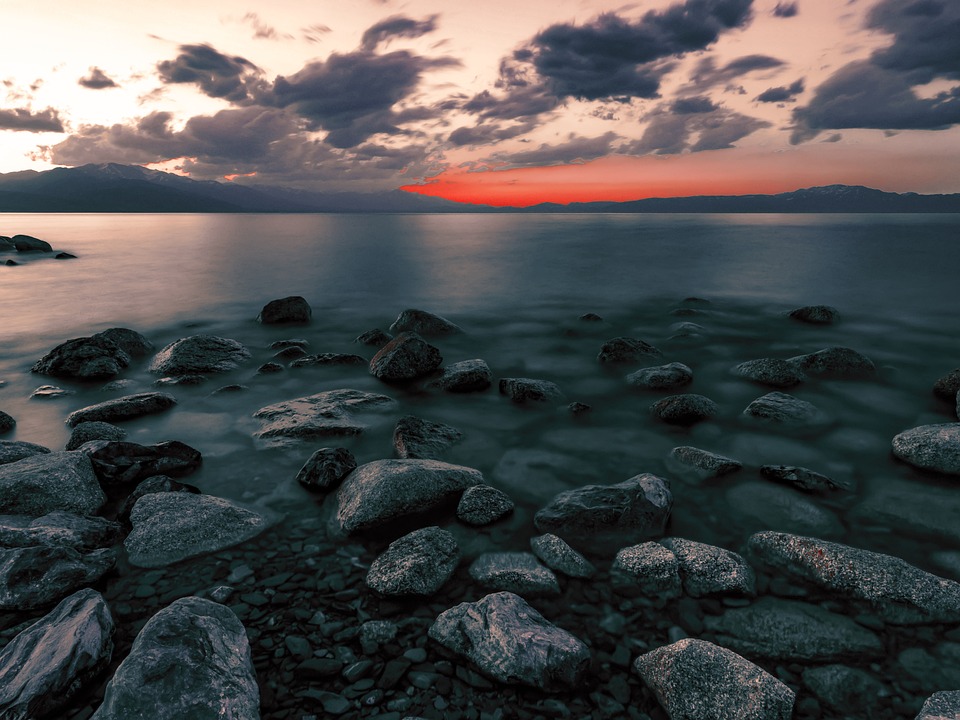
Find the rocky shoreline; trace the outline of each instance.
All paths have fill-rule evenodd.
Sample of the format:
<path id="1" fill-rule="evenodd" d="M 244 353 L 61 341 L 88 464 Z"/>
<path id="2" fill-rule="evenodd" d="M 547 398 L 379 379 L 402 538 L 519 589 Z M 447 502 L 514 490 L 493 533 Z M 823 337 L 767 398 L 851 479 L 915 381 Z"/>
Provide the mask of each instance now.
<path id="1" fill-rule="evenodd" d="M 307 353 L 308 342 L 294 338 L 275 343 L 253 377 L 263 379 L 316 368 L 370 373 L 383 392 L 341 387 L 274 402 L 253 412 L 251 440 L 266 453 L 316 447 L 295 478 L 318 503 L 318 512 L 286 515 L 199 491 L 188 479 L 202 464 L 201 451 L 178 439 L 146 445 L 128 440 L 124 425 L 183 408 L 178 390 L 251 365 L 256 353 L 236 340 L 198 333 L 158 349 L 138 332 L 120 327 L 64 342 L 36 361 L 31 372 L 65 383 L 109 383 L 122 394 L 124 375 L 141 366 L 157 378 L 155 390 L 121 395 L 63 414 L 72 434 L 63 452 L 16 439 L 0 443 L 0 716 L 76 718 L 179 717 L 286 718 L 637 718 L 934 718 L 960 712 L 960 607 L 960 585 L 891 555 L 835 541 L 839 523 L 827 508 L 851 483 L 799 465 L 762 465 L 757 480 L 730 488 L 731 503 L 761 508 L 776 528 L 752 533 L 740 547 L 723 547 L 673 533 L 673 506 L 697 502 L 696 485 L 746 473 L 742 461 L 687 443 L 676 445 L 665 462 L 682 480 L 637 468 L 609 481 L 563 490 L 531 512 L 518 502 L 524 488 L 492 485 L 480 470 L 445 460 L 470 431 L 402 412 L 400 399 L 433 393 L 452 398 L 480 396 L 522 412 L 588 417 L 594 410 L 547 377 L 500 377 L 480 357 L 444 364 L 444 342 L 471 330 L 421 310 L 405 310 L 387 330 L 359 333 L 357 345 L 375 354 Z M 755 384 L 759 395 L 741 411 L 743 425 L 762 435 L 815 433 L 832 422 L 828 411 L 787 391 L 807 383 L 875 382 L 883 369 L 854 349 L 832 346 L 800 355 L 744 360 L 730 369 L 734 382 Z M 650 416 L 665 432 L 684 437 L 725 410 L 710 397 L 685 391 L 697 371 L 638 337 L 618 336 L 598 344 L 597 367 L 647 396 Z M 888 451 L 917 475 L 960 476 L 960 370 L 940 371 L 932 392 L 952 404 L 950 420 L 906 429 L 891 439 Z M 379 423 L 393 424 L 393 456 L 360 462 L 343 443 Z M 266 304 L 257 318 L 261 324 L 309 325 L 314 313 L 305 299 L 291 296 Z M 796 308 L 782 321 L 831 326 L 841 320 L 833 307 Z M 707 330 L 687 318 L 673 329 L 680 343 Z M 689 299 L 676 315 L 696 318 L 705 301 Z M 0 434 L 15 431 L 17 419 L 0 412 Z M 579 319 L 579 327 L 604 327 L 599 315 Z M 227 384 L 213 393 L 244 392 L 242 384 Z"/>

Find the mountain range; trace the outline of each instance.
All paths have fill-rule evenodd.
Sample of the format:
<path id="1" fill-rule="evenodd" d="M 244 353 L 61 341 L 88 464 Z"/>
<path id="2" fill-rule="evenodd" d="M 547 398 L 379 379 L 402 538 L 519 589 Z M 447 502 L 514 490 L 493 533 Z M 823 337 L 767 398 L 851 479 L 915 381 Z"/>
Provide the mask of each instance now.
<path id="1" fill-rule="evenodd" d="M 323 193 L 280 187 L 242 185 L 231 182 L 197 181 L 175 174 L 140 167 L 112 164 L 88 164 L 80 167 L 0 174 L 0 212 L 153 213 L 312 213 L 325 212 L 368 213 L 372 212 L 405 213 L 520 212 L 525 213 L 869 213 L 960 212 L 960 194 L 932 195 L 887 192 L 860 186 L 832 185 L 770 195 L 708 196 L 653 198 L 623 202 L 589 202 L 564 205 L 545 203 L 523 208 L 489 206 L 460 203 L 399 190 L 375 193 Z"/>

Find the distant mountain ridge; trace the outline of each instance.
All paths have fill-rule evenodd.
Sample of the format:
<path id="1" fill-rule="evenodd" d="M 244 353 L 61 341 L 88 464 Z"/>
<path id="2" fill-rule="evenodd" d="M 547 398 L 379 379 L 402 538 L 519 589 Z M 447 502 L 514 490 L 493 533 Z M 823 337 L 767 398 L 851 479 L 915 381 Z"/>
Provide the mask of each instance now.
<path id="1" fill-rule="evenodd" d="M 960 212 L 960 194 L 932 195 L 887 192 L 860 186 L 832 185 L 770 195 L 706 196 L 655 198 L 623 202 L 595 202 L 563 204 L 545 203 L 523 208 L 466 204 L 398 190 L 376 193 L 323 193 L 269 186 L 249 186 L 228 182 L 198 181 L 178 175 L 136 166 L 107 163 L 68 168 L 0 174 L 0 212 L 153 213 L 181 212 L 186 213 L 466 213 L 510 212 L 515 213 L 901 213 Z"/>

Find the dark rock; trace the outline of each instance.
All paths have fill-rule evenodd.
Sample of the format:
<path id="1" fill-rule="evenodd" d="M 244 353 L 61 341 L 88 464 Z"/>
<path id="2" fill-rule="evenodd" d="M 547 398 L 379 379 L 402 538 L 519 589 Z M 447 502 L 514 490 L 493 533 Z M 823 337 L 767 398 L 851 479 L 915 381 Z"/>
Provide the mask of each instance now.
<path id="1" fill-rule="evenodd" d="M 51 716 L 64 708 L 70 700 L 109 664 L 113 650 L 114 623 L 109 608 L 101 595 L 88 589 L 79 591 L 61 601 L 51 612 L 18 634 L 0 653 L 0 718 L 37 718 Z"/>
<path id="2" fill-rule="evenodd" d="M 495 522 L 513 512 L 515 506 L 512 500 L 504 493 L 498 489 L 488 485 L 476 485 L 465 490 L 458 504 L 456 512 L 457 517 L 460 521 L 472 526 L 483 526 Z"/>
<path id="3" fill-rule="evenodd" d="M 77 451 L 89 457 L 101 485 L 111 495 L 126 491 L 131 486 L 149 477 L 160 475 L 172 477 L 181 477 L 191 474 L 200 466 L 202 459 L 200 452 L 179 441 L 171 441 L 145 446 L 130 442 L 98 440 L 86 443 Z"/>
<path id="4" fill-rule="evenodd" d="M 687 366 L 677 361 L 666 365 L 644 368 L 628 375 L 626 379 L 628 383 L 636 387 L 653 390 L 672 390 L 690 384 L 693 380 L 693 371 Z"/>
<path id="5" fill-rule="evenodd" d="M 811 324 L 832 324 L 839 321 L 840 317 L 839 311 L 830 306 L 822 305 L 815 305 L 801 307 L 793 310 L 788 313 L 789 317 L 795 320 Z"/>
<path id="6" fill-rule="evenodd" d="M 370 362 L 369 367 L 370 373 L 379 379 L 388 382 L 395 382 L 411 380 L 429 375 L 441 365 L 442 357 L 438 349 L 424 341 L 419 335 L 409 332 L 402 332 L 381 349 Z"/>
<path id="7" fill-rule="evenodd" d="M 373 414 L 395 405 L 394 399 L 383 395 L 348 389 L 339 389 L 273 404 L 260 409 L 253 416 L 261 421 L 263 427 L 253 435 L 268 444 L 279 445 L 295 440 L 359 434 L 367 427 L 358 417 L 366 413 Z"/>
<path id="8" fill-rule="evenodd" d="M 920 711 L 915 720 L 948 720 L 960 716 L 960 690 L 956 691 L 941 691 L 933 694 L 925 701 Z"/>
<path id="9" fill-rule="evenodd" d="M 120 537 L 122 530 L 119 524 L 100 517 L 92 516 L 84 516 L 58 511 L 54 511 L 38 518 L 20 515 L 0 515 L 0 547 L 8 548 L 19 547 L 47 546 L 68 547 L 77 550 L 87 550 L 109 546 L 115 543 Z"/>
<path id="10" fill-rule="evenodd" d="M 157 392 L 145 392 L 109 400 L 74 411 L 67 418 L 66 423 L 69 427 L 74 427 L 81 423 L 96 421 L 108 422 L 135 418 L 150 414 L 162 412 L 174 406 L 177 402 L 175 397 L 167 393 Z"/>
<path id="11" fill-rule="evenodd" d="M 559 596 L 560 590 L 557 579 L 553 572 L 541 564 L 533 554 L 528 552 L 486 552 L 477 557 L 469 568 L 469 575 L 484 588 L 497 591 L 506 591 L 528 597 Z"/>
<path id="12" fill-rule="evenodd" d="M 583 643 L 568 632 L 552 624 L 517 595 L 507 592 L 498 592 L 487 596 L 475 603 L 463 603 L 442 613 L 428 631 L 431 638 L 453 652 L 470 660 L 486 675 L 506 684 L 521 684 L 550 691 L 556 690 L 565 691 L 578 686 L 589 665 L 589 651 Z"/>
<path id="13" fill-rule="evenodd" d="M 347 475 L 357 467 L 357 463 L 352 453 L 346 448 L 322 448 L 314 452 L 297 474 L 296 479 L 300 484 L 309 489 L 327 492 L 336 488 Z"/>
<path id="14" fill-rule="evenodd" d="M 144 495 L 136 502 L 129 516 L 133 529 L 124 542 L 131 564 L 138 567 L 163 567 L 187 558 L 216 551 L 250 539 L 260 533 L 269 524 L 263 516 L 222 498 L 206 495 L 177 492 L 161 492 Z"/>
<path id="15" fill-rule="evenodd" d="M 58 345 L 36 362 L 30 370 L 34 373 L 85 380 L 115 377 L 131 363 L 131 356 L 112 339 L 103 333 L 99 333 L 92 336 L 72 339 Z"/>
<path id="16" fill-rule="evenodd" d="M 671 451 L 671 458 L 686 466 L 696 469 L 706 478 L 716 477 L 734 472 L 742 468 L 742 462 L 717 454 L 689 446 L 678 446 Z"/>
<path id="17" fill-rule="evenodd" d="M 462 333 L 462 329 L 453 323 L 441 317 L 422 310 L 408 309 L 401 312 L 389 329 L 393 334 L 409 332 L 425 336 L 443 336 Z"/>
<path id="18" fill-rule="evenodd" d="M 753 597 L 756 593 L 756 583 L 754 571 L 741 556 L 726 549 L 685 539 L 675 537 L 662 539 L 659 543 L 671 551 L 676 557 L 679 573 L 685 593 L 693 597 L 700 597 L 718 595 L 731 595 Z"/>
<path id="19" fill-rule="evenodd" d="M 3 263 L 7 266 L 17 266 L 21 264 L 12 259 L 8 259 Z"/>
<path id="20" fill-rule="evenodd" d="M 454 363 L 443 368 L 443 375 L 431 384 L 431 386 L 451 392 L 457 393 L 476 392 L 486 390 L 492 383 L 492 374 L 486 362 L 481 359 L 472 359 Z"/>
<path id="21" fill-rule="evenodd" d="M 600 363 L 633 363 L 654 360 L 662 357 L 662 351 L 640 339 L 625 337 L 618 337 L 606 341 L 602 346 L 597 358 Z"/>
<path id="22" fill-rule="evenodd" d="M 758 481 L 741 483 L 725 492 L 730 516 L 749 529 L 764 527 L 782 531 L 810 533 L 818 535 L 835 536 L 842 534 L 844 527 L 831 511 L 820 506 L 795 490 Z"/>
<path id="23" fill-rule="evenodd" d="M 62 260 L 63 259 L 75 259 L 78 257 L 70 253 L 61 251 L 54 255 L 54 259 Z"/>
<path id="24" fill-rule="evenodd" d="M 188 597 L 178 600 L 152 617 L 138 634 L 129 655 L 120 665 L 106 689 L 102 704 L 91 720 L 131 720 L 136 717 L 154 720 L 184 720 L 188 718 L 220 718 L 232 720 L 260 720 L 260 698 L 245 629 L 230 608 L 196 597 Z"/>
<path id="25" fill-rule="evenodd" d="M 560 493 L 535 515 L 534 523 L 539 532 L 555 534 L 576 547 L 617 549 L 626 542 L 638 542 L 653 536 L 662 536 L 669 517 L 673 500 L 668 481 L 647 472 L 611 486 L 590 485 Z"/>
<path id="26" fill-rule="evenodd" d="M 141 334 L 131 329 L 119 327 L 106 329 L 93 337 L 100 337 L 108 340 L 116 344 L 122 351 L 126 353 L 132 358 L 143 358 L 149 355 L 154 348 L 153 344 Z"/>
<path id="27" fill-rule="evenodd" d="M 760 470 L 761 475 L 766 479 L 785 484 L 791 485 L 807 492 L 826 492 L 850 489 L 847 485 L 826 476 L 803 467 L 776 465 L 762 465 Z"/>
<path id="28" fill-rule="evenodd" d="M 596 571 L 595 567 L 582 555 L 557 536 L 549 533 L 532 538 L 530 542 L 532 551 L 546 566 L 555 571 L 574 578 L 588 578 L 593 576 Z"/>
<path id="29" fill-rule="evenodd" d="M 300 349 L 304 349 L 309 346 L 309 342 L 306 339 L 292 338 L 272 342 L 267 347 L 272 350 L 281 350 L 295 347 Z"/>
<path id="30" fill-rule="evenodd" d="M 948 401 L 953 401 L 960 389 L 960 368 L 956 368 L 938 379 L 933 386 L 933 393 L 937 396 Z"/>
<path id="31" fill-rule="evenodd" d="M 693 394 L 684 394 L 665 397 L 650 406 L 651 413 L 659 420 L 671 424 L 686 426 L 711 418 L 719 412 L 719 408 L 715 402 L 701 395 Z"/>
<path id="32" fill-rule="evenodd" d="M 741 363 L 734 368 L 734 374 L 757 383 L 778 388 L 787 388 L 800 384 L 806 380 L 806 375 L 794 364 L 785 360 L 772 358 L 762 358 Z"/>
<path id="33" fill-rule="evenodd" d="M 909 647 L 901 650 L 897 656 L 895 665 L 892 671 L 896 678 L 910 678 L 918 684 L 922 692 L 934 692 L 942 688 L 960 688 L 960 643 L 947 641 L 943 641 L 929 648 Z"/>
<path id="34" fill-rule="evenodd" d="M 228 384 L 220 387 L 210 393 L 210 397 L 214 397 L 220 395 L 241 392 L 248 390 L 248 386 L 240 384 Z"/>
<path id="35" fill-rule="evenodd" d="M 743 412 L 745 416 L 769 422 L 797 427 L 805 427 L 823 424 L 826 418 L 822 412 L 814 405 L 785 393 L 771 392 L 751 402 Z"/>
<path id="36" fill-rule="evenodd" d="M 156 354 L 150 364 L 149 370 L 155 373 L 170 376 L 178 376 L 224 372 L 235 369 L 250 357 L 249 351 L 237 341 L 214 336 L 198 335 L 180 339 L 168 345 Z"/>
<path id="37" fill-rule="evenodd" d="M 123 502 L 117 513 L 118 521 L 129 525 L 130 514 L 137 501 L 145 495 L 162 492 L 188 492 L 196 494 L 200 492 L 195 486 L 180 483 L 164 475 L 156 475 L 141 481 L 131 493 Z"/>
<path id="38" fill-rule="evenodd" d="M 873 362 L 855 350 L 843 347 L 830 347 L 814 353 L 789 358 L 789 362 L 795 365 L 808 375 L 825 378 L 846 379 L 866 379 L 874 377 L 877 371 Z"/>
<path id="39" fill-rule="evenodd" d="M 567 405 L 568 411 L 575 416 L 581 415 L 591 410 L 593 408 L 590 405 L 580 402 L 575 401 Z"/>
<path id="40" fill-rule="evenodd" d="M 73 452 L 41 453 L 0 466 L 0 513 L 26 515 L 38 517 L 55 510 L 61 510 L 82 515 L 93 515 L 104 503 L 106 498 L 99 484 L 91 462 L 85 455 Z"/>
<path id="41" fill-rule="evenodd" d="M 802 674 L 803 682 L 820 702 L 839 713 L 867 712 L 867 718 L 877 713 L 880 698 L 890 695 L 887 688 L 866 671 L 860 669 L 837 664 L 805 669 Z"/>
<path id="42" fill-rule="evenodd" d="M 258 367 L 257 374 L 270 374 L 274 373 L 283 372 L 284 368 L 281 364 L 273 362 L 265 363 Z"/>
<path id="43" fill-rule="evenodd" d="M 367 360 L 360 356 L 352 354 L 334 353 L 320 353 L 322 354 L 310 355 L 294 360 L 291 364 L 291 368 L 298 368 L 320 366 L 362 366 L 367 364 Z"/>
<path id="44" fill-rule="evenodd" d="M 70 547 L 60 546 L 36 545 L 38 546 L 0 549 L 0 609 L 22 611 L 45 607 L 57 602 L 65 596 L 86 585 L 92 584 L 114 567 L 115 556 L 112 550 L 100 549 L 87 553 L 82 553 Z"/>
<path id="45" fill-rule="evenodd" d="M 276 352 L 272 357 L 279 360 L 295 360 L 307 356 L 307 352 L 303 347 L 297 346 L 288 346 Z"/>
<path id="46" fill-rule="evenodd" d="M 452 534 L 435 526 L 413 531 L 394 541 L 371 565 L 366 578 L 366 585 L 383 596 L 432 596 L 449 580 L 460 561 L 460 550 Z"/>
<path id="47" fill-rule="evenodd" d="M 12 237 L 11 241 L 17 252 L 52 252 L 52 248 L 49 243 L 28 235 L 19 234 Z"/>
<path id="48" fill-rule="evenodd" d="M 207 381 L 206 375 L 192 374 L 188 375 L 180 375 L 172 377 L 164 377 L 159 379 L 154 382 L 154 386 L 175 386 L 179 385 L 192 386 L 203 384 Z"/>
<path id="49" fill-rule="evenodd" d="M 671 645 L 659 648 L 638 657 L 633 666 L 671 718 L 690 720 L 717 720 L 722 717 L 740 720 L 788 720 L 792 717 L 795 694 L 789 687 L 739 655 L 706 641 L 697 639 L 683 639 Z"/>
<path id="50" fill-rule="evenodd" d="M 411 415 L 403 416 L 397 423 L 393 433 L 393 445 L 396 456 L 403 459 L 438 459 L 444 452 L 462 439 L 463 435 L 459 430 L 451 426 L 422 419 Z"/>
<path id="51" fill-rule="evenodd" d="M 15 247 L 13 243 L 11 238 L 7 236 L 0 235 L 0 251 L 14 251 Z"/>
<path id="52" fill-rule="evenodd" d="M 355 339 L 356 343 L 378 348 L 381 348 L 392 340 L 393 336 L 377 328 L 363 333 Z"/>
<path id="53" fill-rule="evenodd" d="M 637 589 L 644 595 L 665 598 L 679 597 L 681 593 L 681 581 L 678 571 L 677 559 L 672 551 L 655 542 L 649 541 L 640 544 L 623 548 L 618 552 L 611 567 L 611 579 L 615 587 L 628 587 Z"/>
<path id="54" fill-rule="evenodd" d="M 37 387 L 30 395 L 30 399 L 38 399 L 45 400 L 68 396 L 74 394 L 73 391 L 64 389 L 56 386 L 46 384 Z"/>
<path id="55" fill-rule="evenodd" d="M 290 296 L 285 298 L 269 301 L 258 314 L 257 321 L 263 324 L 308 323 L 312 315 L 311 307 L 303 297 L 297 296 Z"/>
<path id="56" fill-rule="evenodd" d="M 3 434 L 12 431 L 16 425 L 16 420 L 7 413 L 0 411 L 0 434 Z"/>
<path id="57" fill-rule="evenodd" d="M 50 449 L 36 444 L 19 441 L 0 441 L 0 465 L 4 465 L 37 455 L 51 453 Z"/>
<path id="58" fill-rule="evenodd" d="M 945 474 L 960 475 L 960 423 L 945 423 L 918 427 L 902 432 L 893 438 L 892 447 L 894 455 L 900 459 L 916 467 Z"/>
<path id="59" fill-rule="evenodd" d="M 543 380 L 527 378 L 502 378 L 499 382 L 499 393 L 507 396 L 515 403 L 538 402 L 551 402 L 563 400 L 563 394 L 560 389 L 555 383 Z"/>

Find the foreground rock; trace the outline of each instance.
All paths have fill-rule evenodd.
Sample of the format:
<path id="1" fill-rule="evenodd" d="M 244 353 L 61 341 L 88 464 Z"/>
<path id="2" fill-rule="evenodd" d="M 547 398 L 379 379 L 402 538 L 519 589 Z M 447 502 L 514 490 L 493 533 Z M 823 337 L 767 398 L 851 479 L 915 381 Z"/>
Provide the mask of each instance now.
<path id="1" fill-rule="evenodd" d="M 481 359 L 472 359 L 454 363 L 443 368 L 443 375 L 430 385 L 450 392 L 458 393 L 477 392 L 485 390 L 492 385 L 492 374 L 486 362 Z"/>
<path id="2" fill-rule="evenodd" d="M 829 477 L 803 467 L 776 465 L 763 465 L 760 469 L 761 475 L 766 479 L 793 486 L 807 492 L 829 492 L 848 489 L 848 486 Z"/>
<path id="3" fill-rule="evenodd" d="M 477 557 L 469 568 L 469 574 L 478 584 L 490 590 L 505 591 L 528 597 L 556 596 L 561 592 L 556 577 L 552 571 L 541 564 L 533 554 L 528 552 L 486 552 Z"/>
<path id="4" fill-rule="evenodd" d="M 762 358 L 741 363 L 734 368 L 734 374 L 757 383 L 778 388 L 786 388 L 800 384 L 806 379 L 806 375 L 794 364 L 785 360 L 772 358 Z"/>
<path id="5" fill-rule="evenodd" d="M 442 357 L 439 350 L 426 342 L 416 333 L 402 332 L 383 347 L 370 361 L 369 370 L 372 375 L 386 382 L 401 382 L 428 376 L 442 364 Z"/>
<path id="6" fill-rule="evenodd" d="M 742 462 L 714 453 L 690 446 L 680 446 L 672 449 L 670 457 L 679 463 L 693 469 L 704 478 L 716 477 L 734 472 L 742 468 Z"/>
<path id="7" fill-rule="evenodd" d="M 187 558 L 216 551 L 250 539 L 266 528 L 268 523 L 265 517 L 222 498 L 188 493 L 162 492 L 145 495 L 138 500 L 129 515 L 133 529 L 124 542 L 130 563 L 138 567 L 154 568 L 166 566 Z"/>
<path id="8" fill-rule="evenodd" d="M 362 532 L 408 516 L 427 512 L 457 501 L 465 488 L 485 483 L 482 474 L 477 470 L 433 460 L 379 460 L 360 466 L 345 478 L 337 493 L 337 509 L 335 522 L 342 533 Z"/>
<path id="9" fill-rule="evenodd" d="M 198 469 L 202 461 L 202 453 L 180 441 L 172 441 L 146 446 L 124 441 L 103 441 L 86 442 L 78 451 L 89 458 L 102 487 L 109 495 L 114 496 L 128 492 L 132 486 L 150 477 L 161 475 L 172 477 L 184 477 Z"/>
<path id="10" fill-rule="evenodd" d="M 715 402 L 704 396 L 695 394 L 669 395 L 650 406 L 650 411 L 657 419 L 670 424 L 688 426 L 713 417 L 719 412 L 719 408 Z"/>
<path id="11" fill-rule="evenodd" d="M 122 370 L 130 365 L 132 358 L 140 356 L 145 348 L 153 347 L 142 335 L 126 328 L 112 328 L 92 336 L 72 339 L 57 346 L 35 363 L 31 370 L 36 373 L 59 377 L 75 378 L 80 380 L 111 378 L 119 374 Z"/>
<path id="12" fill-rule="evenodd" d="M 347 448 L 321 448 L 313 453 L 298 473 L 296 480 L 305 487 L 312 490 L 327 491 L 335 489 L 349 473 L 356 469 L 357 463 L 352 453 Z"/>
<path id="13" fill-rule="evenodd" d="M 643 361 L 652 361 L 662 357 L 662 351 L 642 340 L 628 337 L 617 337 L 607 341 L 602 345 L 597 358 L 601 364 L 618 364 L 635 363 Z"/>
<path id="14" fill-rule="evenodd" d="M 174 406 L 177 402 L 175 397 L 167 393 L 157 392 L 145 392 L 121 397 L 86 407 L 73 412 L 67 417 L 66 424 L 70 427 L 74 427 L 81 423 L 95 421 L 110 422 L 135 418 L 164 411 Z"/>
<path id="15" fill-rule="evenodd" d="M 50 449 L 40 445 L 21 441 L 0 441 L 0 466 L 15 462 L 30 457 L 37 455 L 51 453 Z"/>
<path id="16" fill-rule="evenodd" d="M 236 369 L 251 356 L 249 352 L 240 342 L 215 336 L 197 335 L 180 339 L 168 345 L 155 355 L 149 366 L 149 371 L 168 376 L 179 376 L 225 372 Z"/>
<path id="17" fill-rule="evenodd" d="M 960 691 L 942 691 L 934 694 L 926 700 L 915 720 L 950 720 L 960 717 Z"/>
<path id="18" fill-rule="evenodd" d="M 550 533 L 531 538 L 530 544 L 533 552 L 546 566 L 555 571 L 574 578 L 590 578 L 596 573 L 596 568 L 582 555 L 557 536 Z"/>
<path id="19" fill-rule="evenodd" d="M 744 416 L 771 423 L 796 427 L 810 427 L 823 424 L 826 419 L 823 413 L 813 404 L 785 393 L 771 392 L 751 402 L 743 412 Z"/>
<path id="20" fill-rule="evenodd" d="M 259 693 L 245 629 L 229 608 L 194 596 L 176 601 L 152 617 L 139 633 L 127 658 L 122 662 L 106 689 L 102 705 L 93 716 L 93 720 L 130 720 L 134 718 L 149 718 L 153 720 L 182 720 L 186 718 L 219 718 L 225 720 L 259 720 Z"/>
<path id="21" fill-rule="evenodd" d="M 130 515 L 137 501 L 143 496 L 156 493 L 169 492 L 187 492 L 200 495 L 200 490 L 192 485 L 181 483 L 165 475 L 156 475 L 141 481 L 126 498 L 121 505 L 117 512 L 117 521 L 129 528 L 130 524 Z"/>
<path id="22" fill-rule="evenodd" d="M 560 389 L 555 383 L 544 380 L 528 378 L 501 378 L 499 382 L 499 393 L 508 397 L 514 402 L 520 404 L 528 402 L 557 402 L 562 400 L 564 396 Z"/>
<path id="23" fill-rule="evenodd" d="M 371 565 L 366 578 L 366 584 L 377 593 L 386 596 L 429 596 L 434 594 L 449 580 L 460 561 L 460 549 L 452 534 L 434 525 L 410 533 L 394 541 Z"/>
<path id="24" fill-rule="evenodd" d="M 790 358 L 788 361 L 808 375 L 824 378 L 843 379 L 868 379 L 874 377 L 877 372 L 875 365 L 871 360 L 858 352 L 849 348 L 841 347 L 830 347 L 817 352 Z"/>
<path id="25" fill-rule="evenodd" d="M 100 517 L 92 516 L 82 516 L 60 511 L 54 511 L 38 518 L 19 515 L 0 515 L 0 547 L 62 546 L 80 550 L 107 547 L 119 539 L 121 528 L 119 524 Z"/>
<path id="26" fill-rule="evenodd" d="M 83 586 L 94 583 L 115 566 L 115 555 L 111 550 L 101 549 L 85 554 L 69 547 L 57 546 L 34 546 L 8 549 L 0 549 L 0 609 L 7 610 L 25 611 L 49 606 Z"/>
<path id="27" fill-rule="evenodd" d="M 916 467 L 941 473 L 956 475 L 960 474 L 960 423 L 945 423 L 918 427 L 902 432 L 893 438 L 892 447 L 894 455 L 900 459 Z"/>
<path id="28" fill-rule="evenodd" d="M 633 386 L 651 390 L 673 390 L 689 384 L 693 381 L 693 371 L 687 366 L 677 361 L 666 365 L 645 368 L 632 373 L 626 377 L 628 383 Z"/>
<path id="29" fill-rule="evenodd" d="M 106 500 L 90 459 L 81 453 L 67 452 L 57 452 L 34 455 L 12 463 L 0 465 L 0 513 L 23 515 L 39 517 L 57 509 L 81 515 L 94 515 Z"/>
<path id="30" fill-rule="evenodd" d="M 830 306 L 822 305 L 815 305 L 796 308 L 788 313 L 789 317 L 795 320 L 811 324 L 832 324 L 838 322 L 840 318 L 840 314 L 838 310 Z"/>
<path id="31" fill-rule="evenodd" d="M 470 660 L 485 674 L 502 683 L 521 684 L 549 691 L 567 691 L 578 686 L 589 665 L 590 656 L 587 647 L 570 633 L 552 624 L 520 597 L 510 592 L 498 592 L 487 596 L 475 603 L 462 603 L 440 614 L 429 630 L 431 638 L 453 652 Z"/>
<path id="32" fill-rule="evenodd" d="M 933 387 L 933 393 L 937 396 L 948 401 L 952 401 L 960 390 L 960 368 L 957 368 L 938 378 Z"/>
<path id="33" fill-rule="evenodd" d="M 38 718 L 52 715 L 62 708 L 109 664 L 112 655 L 114 624 L 109 608 L 99 593 L 88 589 L 79 591 L 63 600 L 48 614 L 18 634 L 0 653 L 0 718 Z"/>
<path id="34" fill-rule="evenodd" d="M 614 585 L 620 589 L 634 588 L 644 595 L 662 598 L 672 598 L 679 597 L 681 593 L 681 581 L 678 570 L 677 558 L 671 550 L 655 542 L 650 541 L 640 544 L 623 548 L 618 552 L 611 567 L 611 578 Z"/>
<path id="35" fill-rule="evenodd" d="M 444 336 L 462 333 L 464 331 L 459 326 L 437 315 L 425 311 L 414 309 L 408 309 L 401 312 L 397 318 L 388 328 L 391 333 L 413 332 L 425 336 Z"/>
<path id="36" fill-rule="evenodd" d="M 254 413 L 253 417 L 261 421 L 262 428 L 254 433 L 254 437 L 264 441 L 269 445 L 283 444 L 289 441 L 358 434 L 368 426 L 360 419 L 367 413 L 374 414 L 396 403 L 393 399 L 384 395 L 349 389 L 338 389 L 286 401 L 267 406 Z"/>
<path id="37" fill-rule="evenodd" d="M 488 485 L 476 485 L 465 490 L 457 506 L 456 513 L 457 519 L 466 524 L 477 527 L 491 524 L 513 512 L 515 504 L 507 495 L 498 489 Z"/>
<path id="38" fill-rule="evenodd" d="M 397 457 L 403 459 L 439 459 L 444 452 L 462 439 L 464 433 L 449 425 L 438 423 L 410 415 L 400 418 L 395 427 L 392 438 L 394 451 Z"/>
<path id="39" fill-rule="evenodd" d="M 18 234 L 9 239 L 17 252 L 52 252 L 52 248 L 50 244 L 45 241 L 39 239 L 28 235 Z"/>
<path id="40" fill-rule="evenodd" d="M 813 586 L 830 597 L 865 606 L 889 623 L 899 625 L 911 625 L 942 622 L 953 623 L 960 621 L 960 583 L 941 578 L 919 569 L 898 558 L 815 538 L 774 532 L 755 533 L 748 541 L 745 553 L 755 567 L 760 567 L 790 579 Z"/>
<path id="41" fill-rule="evenodd" d="M 786 685 L 736 653 L 699 639 L 685 639 L 671 645 L 662 647 L 638 657 L 633 666 L 671 718 L 683 718 L 687 720 L 717 720 L 721 718 L 735 718 L 739 720 L 788 720 L 792 717 L 795 694 Z"/>
<path id="42" fill-rule="evenodd" d="M 78 423 L 74 428 L 64 450 L 70 451 L 78 449 L 88 442 L 97 440 L 120 441 L 126 437 L 126 431 L 109 423 L 96 421 Z"/>
<path id="43" fill-rule="evenodd" d="M 674 538 L 661 539 L 660 544 L 672 552 L 676 557 L 677 565 L 684 592 L 693 597 L 728 595 L 752 597 L 756 594 L 756 581 L 754 571 L 741 556 L 726 549 L 681 538 Z"/>
<path id="44" fill-rule="evenodd" d="M 302 296 L 290 296 L 285 298 L 270 301 L 262 308 L 257 318 L 258 322 L 265 324 L 309 323 L 312 316 L 312 311 L 308 302 Z"/>

